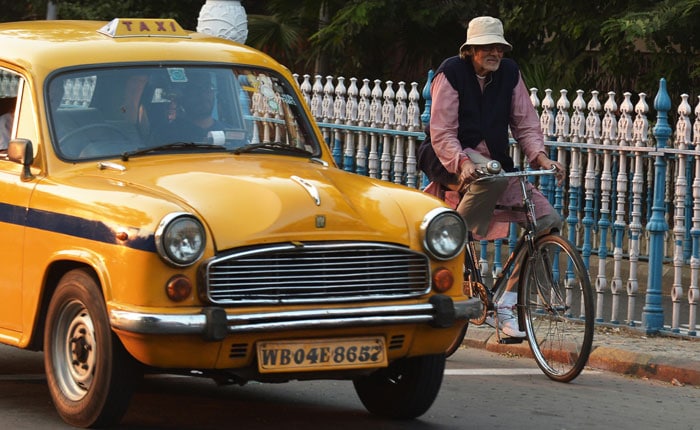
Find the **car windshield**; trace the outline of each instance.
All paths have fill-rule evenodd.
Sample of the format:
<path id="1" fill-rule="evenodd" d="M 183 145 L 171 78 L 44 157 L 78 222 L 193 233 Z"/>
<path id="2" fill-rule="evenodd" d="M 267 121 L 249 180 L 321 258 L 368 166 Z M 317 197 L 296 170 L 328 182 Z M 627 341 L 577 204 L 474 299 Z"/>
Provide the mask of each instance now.
<path id="1" fill-rule="evenodd" d="M 300 156 L 318 156 L 320 149 L 290 82 L 270 70 L 236 67 L 174 66 L 155 65 L 151 67 L 115 67 L 74 71 L 58 74 L 49 81 L 48 101 L 54 145 L 59 156 L 72 161 L 119 157 L 124 159 L 166 152 L 171 153 L 229 151 L 237 154 L 261 151 Z"/>

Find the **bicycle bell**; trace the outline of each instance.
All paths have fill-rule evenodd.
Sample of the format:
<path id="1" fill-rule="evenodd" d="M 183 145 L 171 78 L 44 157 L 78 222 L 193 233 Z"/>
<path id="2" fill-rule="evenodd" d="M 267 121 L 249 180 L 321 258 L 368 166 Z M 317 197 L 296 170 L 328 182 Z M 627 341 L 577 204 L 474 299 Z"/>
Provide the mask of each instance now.
<path id="1" fill-rule="evenodd" d="M 486 169 L 489 174 L 496 174 L 500 173 L 501 169 L 501 165 L 498 161 L 494 160 L 491 160 L 486 163 Z"/>

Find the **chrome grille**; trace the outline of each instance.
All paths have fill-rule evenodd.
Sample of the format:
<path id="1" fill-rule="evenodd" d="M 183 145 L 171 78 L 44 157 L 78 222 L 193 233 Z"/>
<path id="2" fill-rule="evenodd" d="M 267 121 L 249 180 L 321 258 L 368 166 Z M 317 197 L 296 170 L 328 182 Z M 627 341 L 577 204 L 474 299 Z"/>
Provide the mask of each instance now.
<path id="1" fill-rule="evenodd" d="M 427 293 L 430 288 L 430 266 L 426 255 L 404 248 L 386 244 L 362 243 L 280 244 L 264 248 L 248 249 L 214 258 L 205 264 L 204 277 L 207 301 L 219 304 L 306 303 L 317 302 L 343 302 L 414 297 Z"/>

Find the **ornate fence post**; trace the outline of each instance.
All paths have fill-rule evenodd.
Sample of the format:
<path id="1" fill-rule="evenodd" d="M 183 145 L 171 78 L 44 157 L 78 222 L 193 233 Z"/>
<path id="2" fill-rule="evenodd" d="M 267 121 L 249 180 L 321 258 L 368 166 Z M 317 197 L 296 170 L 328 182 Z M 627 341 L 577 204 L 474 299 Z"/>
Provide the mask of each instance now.
<path id="1" fill-rule="evenodd" d="M 370 118 L 370 103 L 371 91 L 369 87 L 369 79 L 365 78 L 359 92 L 360 99 L 358 105 L 358 126 L 363 127 L 369 126 Z M 367 144 L 367 140 L 368 134 L 365 132 L 361 132 L 358 139 L 357 158 L 357 173 L 366 176 L 369 174 L 368 167 Z"/>
<path id="2" fill-rule="evenodd" d="M 640 252 L 640 239 L 642 232 L 642 200 L 644 180 L 644 159 L 641 151 L 637 150 L 635 154 L 632 183 L 632 204 L 631 219 L 629 227 L 630 231 L 629 260 L 629 276 L 627 285 L 628 303 L 627 323 L 631 326 L 635 325 L 634 318 L 634 313 L 638 291 L 638 264 Z M 636 116 L 633 126 L 633 138 L 636 148 L 646 147 L 649 126 L 647 117 L 648 105 L 645 100 L 647 94 L 639 93 L 640 99 L 635 107 Z"/>
<path id="3" fill-rule="evenodd" d="M 686 175 L 687 155 L 683 153 L 678 153 L 676 165 L 675 202 L 673 221 L 674 251 L 673 255 L 674 277 L 671 293 L 672 301 L 672 315 L 671 332 L 680 333 L 680 308 L 683 295 L 682 279 L 684 259 L 684 244 L 686 228 L 686 203 L 687 181 Z M 682 100 L 677 110 L 678 116 L 674 144 L 679 150 L 686 150 L 691 141 L 691 124 L 689 119 L 692 109 L 688 102 L 688 94 L 681 94 Z"/>
<path id="4" fill-rule="evenodd" d="M 329 75 L 326 78 L 326 82 L 323 87 L 322 110 L 322 121 L 325 123 L 330 123 L 333 118 L 334 120 L 335 97 L 334 99 L 335 89 L 333 83 L 333 76 Z M 328 143 L 331 148 L 333 157 L 336 165 L 342 167 L 342 143 L 339 133 L 336 128 L 328 138 Z"/>
<path id="5" fill-rule="evenodd" d="M 625 206 L 627 195 L 628 180 L 627 173 L 627 151 L 620 150 L 618 158 L 618 171 L 616 180 L 617 202 L 617 208 L 615 212 L 615 220 L 613 224 L 613 239 L 614 249 L 613 253 L 614 263 L 613 274 L 611 282 L 612 303 L 611 310 L 611 318 L 610 322 L 614 324 L 619 324 L 619 318 L 620 296 L 623 289 L 622 275 L 623 241 L 626 227 L 627 227 L 625 219 L 626 211 Z M 618 143 L 621 148 L 629 146 L 633 138 L 633 125 L 631 114 L 634 109 L 631 99 L 631 93 L 626 91 L 623 95 L 624 99 L 620 106 L 620 119 L 618 123 Z"/>
<path id="6" fill-rule="evenodd" d="M 571 131 L 571 119 L 569 115 L 569 109 L 571 105 L 567 97 L 567 90 L 563 89 L 560 92 L 560 97 L 557 102 L 556 129 L 557 142 L 566 142 L 570 141 Z M 558 214 L 562 216 L 563 210 L 563 187 L 557 186 L 555 178 L 546 176 L 549 182 L 548 189 L 550 192 L 549 198 Z M 551 148 L 552 152 L 556 151 L 556 160 L 560 162 L 566 168 L 566 150 L 563 144 Z"/>
<path id="7" fill-rule="evenodd" d="M 613 145 L 617 138 L 617 121 L 614 114 L 617 110 L 617 105 L 614 99 L 615 93 L 611 91 L 608 94 L 608 99 L 604 106 L 605 114 L 602 123 L 602 143 L 606 147 L 603 151 L 603 168 L 601 173 L 600 188 L 601 192 L 600 199 L 600 217 L 598 223 L 599 235 L 598 262 L 598 273 L 595 285 L 597 294 L 596 321 L 603 322 L 603 305 L 605 293 L 607 286 L 606 268 L 608 248 L 607 247 L 607 237 L 610 225 L 610 204 L 612 184 L 612 155 L 609 147 Z"/>
<path id="8" fill-rule="evenodd" d="M 566 222 L 568 226 L 568 238 L 573 244 L 577 245 L 578 222 L 579 222 L 578 214 L 580 209 L 580 204 L 579 200 L 581 181 L 581 172 L 580 168 L 581 152 L 579 147 L 576 146 L 572 148 L 570 161 L 569 174 L 569 199 L 568 214 L 566 218 Z M 585 127 L 586 121 L 584 113 L 586 106 L 583 96 L 584 90 L 577 90 L 577 96 L 573 104 L 574 111 L 572 116 L 571 125 L 571 141 L 574 143 L 583 143 L 585 136 Z"/>
<path id="9" fill-rule="evenodd" d="M 312 86 L 310 82 L 310 74 L 304 74 L 302 83 L 299 86 L 302 92 L 304 100 L 309 109 L 311 108 L 311 98 L 310 94 L 312 93 Z"/>
<path id="10" fill-rule="evenodd" d="M 664 153 L 656 151 L 654 165 L 655 169 L 653 193 L 653 201 L 651 218 L 647 224 L 647 230 L 650 234 L 649 251 L 648 282 L 645 303 L 642 315 L 642 324 L 647 334 L 653 334 L 663 328 L 664 321 L 663 316 L 663 309 L 661 305 L 662 270 L 664 254 L 664 237 L 669 228 L 665 218 L 665 184 L 667 165 Z M 663 77 L 660 81 L 659 90 L 654 101 L 654 106 L 657 112 L 657 122 L 653 130 L 658 150 L 663 150 L 671 134 L 671 129 L 668 123 L 668 112 L 672 106 L 666 87 L 666 81 Z"/>
<path id="11" fill-rule="evenodd" d="M 394 129 L 398 131 L 404 131 L 407 127 L 407 106 L 406 102 L 408 95 L 405 89 L 405 81 L 399 81 L 399 88 L 396 92 L 395 99 L 396 100 L 394 114 Z M 398 134 L 394 138 L 395 147 L 393 161 L 393 169 L 394 183 L 403 184 L 405 169 L 405 150 L 404 146 L 405 140 L 405 136 Z"/>
<path id="12" fill-rule="evenodd" d="M 693 226 L 691 230 L 692 244 L 692 253 L 690 261 L 691 275 L 691 282 L 688 293 L 689 309 L 688 334 L 693 336 L 697 334 L 696 329 L 698 300 L 700 299 L 700 289 L 698 283 L 698 277 L 700 269 L 700 96 L 697 97 L 699 101 L 694 111 L 695 115 L 695 121 L 693 127 L 693 144 L 695 148 L 695 174 L 692 188 L 693 192 L 693 216 L 692 218 Z"/>
<path id="13" fill-rule="evenodd" d="M 431 85 L 434 74 L 434 70 L 430 69 L 428 72 L 427 80 L 421 92 L 422 97 L 425 101 L 425 104 L 423 112 L 420 116 L 421 123 L 424 128 L 429 124 L 430 118 L 430 113 L 432 101 L 430 90 Z M 423 188 L 428 185 L 428 178 L 424 174 L 423 178 L 423 182 L 420 187 Z"/>
<path id="14" fill-rule="evenodd" d="M 381 105 L 380 100 L 382 92 L 380 86 L 381 80 L 375 79 L 373 88 L 370 93 L 371 100 L 370 105 L 370 128 L 378 128 L 381 120 Z M 379 137 L 378 134 L 373 132 L 370 138 L 370 148 L 368 160 L 369 176 L 373 178 L 379 178 L 379 158 L 378 149 L 379 145 L 378 141 Z"/>
<path id="15" fill-rule="evenodd" d="M 333 90 L 334 97 L 333 99 L 332 114 L 333 124 L 340 125 L 345 123 L 346 111 L 345 112 L 346 104 L 345 100 L 346 90 L 344 82 L 345 78 L 341 76 L 337 78 L 337 84 Z M 352 151 L 351 157 L 347 157 L 347 143 L 343 138 L 344 132 L 335 126 L 333 152 L 337 165 L 347 171 L 352 172 L 353 168 Z"/>
<path id="16" fill-rule="evenodd" d="M 412 82 L 410 91 L 408 95 L 409 102 L 407 110 L 407 123 L 409 132 L 415 132 L 420 130 L 420 106 L 419 108 L 420 94 L 417 89 L 418 83 Z M 408 139 L 408 145 L 406 161 L 406 185 L 412 188 L 416 188 L 418 183 L 417 179 L 419 175 L 417 167 L 416 151 L 417 147 L 417 138 L 411 135 Z"/>
<path id="17" fill-rule="evenodd" d="M 587 268 L 590 268 L 590 258 L 592 250 L 592 232 L 595 221 L 594 220 L 595 183 L 596 181 L 595 169 L 597 156 L 594 149 L 588 147 L 587 156 L 587 165 L 584 180 L 585 203 L 584 216 L 582 222 L 584 230 L 584 238 L 582 248 L 582 257 Z M 598 114 L 602 107 L 598 97 L 598 91 L 592 91 L 592 98 L 588 104 L 589 113 L 586 120 L 586 142 L 590 144 L 597 144 L 600 139 L 601 120 Z"/>
<path id="18" fill-rule="evenodd" d="M 394 124 L 395 114 L 395 105 L 394 107 L 395 92 L 393 89 L 393 81 L 385 81 L 385 89 L 381 96 L 383 99 L 381 114 L 381 121 L 385 130 L 391 130 Z M 381 179 L 389 182 L 391 178 L 390 176 L 392 165 L 391 166 L 392 160 L 391 156 L 392 148 L 392 136 L 388 133 L 384 133 L 383 137 L 381 161 Z"/>
<path id="19" fill-rule="evenodd" d="M 428 125 L 430 119 L 430 115 L 432 100 L 430 90 L 430 88 L 434 74 L 434 70 L 430 69 L 428 73 L 427 81 L 422 90 L 421 94 L 425 102 L 424 110 L 420 117 L 422 124 L 424 127 Z"/>
<path id="20" fill-rule="evenodd" d="M 350 80 L 350 85 L 347 91 L 347 99 L 344 100 L 345 106 L 345 124 L 349 126 L 353 126 L 357 124 L 358 112 L 358 102 L 357 98 L 359 91 L 357 87 L 357 78 L 352 77 Z M 357 133 L 351 130 L 345 131 L 346 140 L 344 154 L 344 169 L 357 173 L 358 171 L 357 161 L 358 161 L 357 153 L 355 149 L 355 138 Z M 338 94 L 338 90 L 336 90 L 336 94 Z"/>

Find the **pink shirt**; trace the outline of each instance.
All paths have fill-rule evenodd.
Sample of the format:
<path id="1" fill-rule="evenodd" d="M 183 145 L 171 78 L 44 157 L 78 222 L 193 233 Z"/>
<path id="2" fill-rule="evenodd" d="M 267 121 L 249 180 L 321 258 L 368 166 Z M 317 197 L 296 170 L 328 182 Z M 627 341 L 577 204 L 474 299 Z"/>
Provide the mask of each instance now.
<path id="1" fill-rule="evenodd" d="M 489 158 L 491 157 L 484 141 L 475 148 L 462 149 L 461 145 L 457 137 L 458 123 L 458 112 L 459 98 L 458 93 L 445 78 L 444 74 L 441 73 L 434 77 L 431 88 L 432 101 L 430 123 L 430 132 L 432 144 L 436 154 L 449 173 L 459 174 L 461 164 L 467 157 L 468 151 L 476 151 Z M 510 123 L 511 132 L 530 163 L 540 152 L 545 151 L 539 120 L 530 100 L 529 94 L 521 77 L 513 92 Z M 483 89 L 486 84 L 484 80 L 478 79 Z"/>
<path id="2" fill-rule="evenodd" d="M 430 122 L 431 141 L 436 154 L 448 172 L 459 175 L 462 163 L 467 159 L 470 152 L 477 152 L 488 158 L 492 158 L 484 141 L 480 142 L 476 148 L 463 149 L 457 137 L 459 95 L 441 72 L 434 78 L 431 88 L 432 104 Z M 542 152 L 546 154 L 543 138 L 537 114 L 529 98 L 529 94 L 521 77 L 513 92 L 510 122 L 511 133 L 530 163 Z M 524 222 L 524 214 L 510 211 L 495 210 L 486 238 L 491 240 L 508 236 L 508 222 Z M 515 207 L 522 206 L 522 196 L 517 178 L 511 178 L 510 184 L 498 200 L 499 205 Z M 552 207 L 544 196 L 535 189 L 532 197 L 537 218 L 552 212 Z M 455 207 L 460 198 L 457 192 L 442 190 L 445 200 L 450 206 Z M 431 182 L 424 191 L 431 194 L 440 195 L 439 185 Z M 479 79 L 482 89 L 488 84 L 488 77 L 484 80 Z"/>

